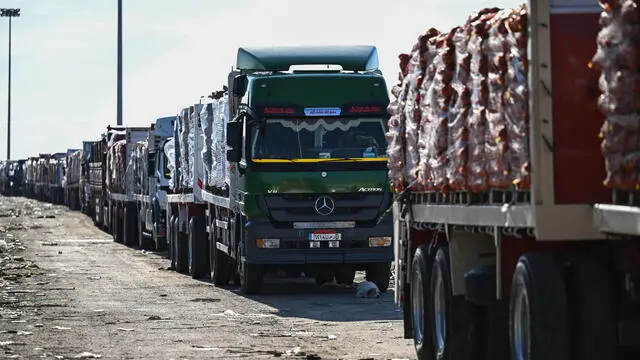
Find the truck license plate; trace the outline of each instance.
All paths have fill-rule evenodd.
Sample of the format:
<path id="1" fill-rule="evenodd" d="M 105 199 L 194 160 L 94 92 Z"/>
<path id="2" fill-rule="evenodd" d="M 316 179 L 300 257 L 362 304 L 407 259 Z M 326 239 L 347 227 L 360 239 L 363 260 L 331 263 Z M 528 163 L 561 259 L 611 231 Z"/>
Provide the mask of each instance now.
<path id="1" fill-rule="evenodd" d="M 324 230 L 326 231 L 315 231 L 309 234 L 309 240 L 312 241 L 337 241 L 341 240 L 341 234 L 334 231 L 328 231 Z"/>

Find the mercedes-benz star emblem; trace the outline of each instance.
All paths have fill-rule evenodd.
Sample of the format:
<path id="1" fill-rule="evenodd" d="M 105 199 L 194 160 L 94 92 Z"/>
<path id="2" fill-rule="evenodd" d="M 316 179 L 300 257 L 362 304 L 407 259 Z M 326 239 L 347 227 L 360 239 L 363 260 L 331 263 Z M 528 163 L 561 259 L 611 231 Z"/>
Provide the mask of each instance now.
<path id="1" fill-rule="evenodd" d="M 334 200 L 327 196 L 319 196 L 315 202 L 315 210 L 318 215 L 325 216 L 329 215 L 333 213 L 335 209 L 335 205 Z"/>

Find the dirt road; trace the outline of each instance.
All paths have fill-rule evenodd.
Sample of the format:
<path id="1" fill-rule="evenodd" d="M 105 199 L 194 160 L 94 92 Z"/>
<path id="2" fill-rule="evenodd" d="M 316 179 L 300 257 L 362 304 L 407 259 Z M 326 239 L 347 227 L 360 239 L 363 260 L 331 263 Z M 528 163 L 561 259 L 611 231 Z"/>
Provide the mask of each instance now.
<path id="1" fill-rule="evenodd" d="M 306 359 L 406 359 L 415 357 L 411 341 L 402 338 L 402 314 L 394 305 L 392 291 L 377 299 L 356 298 L 354 289 L 319 287 L 308 279 L 267 279 L 268 294 L 247 298 L 233 288 L 219 289 L 204 281 L 195 280 L 168 270 L 169 261 L 160 254 L 139 251 L 113 242 L 111 236 L 95 228 L 88 217 L 65 208 L 22 198 L 0 198 L 0 357 L 30 359 L 96 358 L 109 359 L 229 359 L 238 358 L 260 359 L 279 358 Z"/>

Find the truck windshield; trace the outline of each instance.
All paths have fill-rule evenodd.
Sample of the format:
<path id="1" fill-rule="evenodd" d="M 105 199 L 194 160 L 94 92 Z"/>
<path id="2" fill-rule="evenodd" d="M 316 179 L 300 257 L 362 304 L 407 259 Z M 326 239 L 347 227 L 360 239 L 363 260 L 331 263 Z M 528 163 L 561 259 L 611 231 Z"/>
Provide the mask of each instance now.
<path id="1" fill-rule="evenodd" d="M 251 146 L 253 161 L 298 160 L 325 161 L 330 159 L 341 160 L 386 160 L 386 143 L 384 119 L 380 118 L 304 118 L 302 119 L 268 119 L 262 124 L 257 127 L 253 133 Z"/>

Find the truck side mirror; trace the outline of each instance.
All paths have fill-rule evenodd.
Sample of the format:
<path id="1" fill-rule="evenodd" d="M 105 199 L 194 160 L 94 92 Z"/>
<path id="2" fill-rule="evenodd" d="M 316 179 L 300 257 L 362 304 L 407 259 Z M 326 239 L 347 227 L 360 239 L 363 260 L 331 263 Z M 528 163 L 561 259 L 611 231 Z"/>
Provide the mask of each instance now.
<path id="1" fill-rule="evenodd" d="M 233 95 L 240 97 L 244 96 L 245 92 L 246 92 L 248 83 L 247 76 L 246 74 L 242 74 L 235 76 L 235 77 L 233 81 L 232 90 Z"/>
<path id="2" fill-rule="evenodd" d="M 226 153 L 227 161 L 234 162 L 240 162 L 242 155 L 242 149 L 243 127 L 243 121 L 232 121 L 227 123 L 226 130 L 226 135 L 227 146 L 231 149 L 228 149 Z"/>

